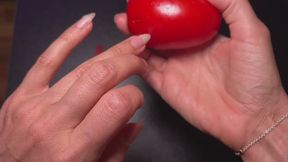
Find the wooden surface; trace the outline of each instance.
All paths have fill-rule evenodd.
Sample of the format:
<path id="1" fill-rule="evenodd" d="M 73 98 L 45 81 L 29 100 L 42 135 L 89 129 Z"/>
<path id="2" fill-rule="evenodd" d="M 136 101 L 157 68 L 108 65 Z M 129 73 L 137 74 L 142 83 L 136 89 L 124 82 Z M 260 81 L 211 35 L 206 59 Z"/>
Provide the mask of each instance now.
<path id="1" fill-rule="evenodd" d="M 0 1 L 0 103 L 4 102 L 5 97 L 5 93 L 7 81 L 7 77 L 8 73 L 7 74 L 9 60 L 9 56 L 11 51 L 11 45 L 13 29 L 13 25 L 15 14 L 16 7 L 16 3 L 12 1 Z"/>

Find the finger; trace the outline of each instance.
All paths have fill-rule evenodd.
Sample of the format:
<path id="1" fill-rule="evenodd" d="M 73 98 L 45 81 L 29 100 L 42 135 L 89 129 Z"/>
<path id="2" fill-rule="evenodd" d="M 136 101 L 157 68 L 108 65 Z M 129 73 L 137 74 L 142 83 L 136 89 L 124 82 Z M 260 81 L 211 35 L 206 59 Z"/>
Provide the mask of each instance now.
<path id="1" fill-rule="evenodd" d="M 120 14 L 116 14 L 114 17 L 114 21 L 118 29 L 123 33 L 128 34 L 126 35 L 130 34 L 128 29 L 127 22 L 127 14 L 125 13 L 118 13 Z"/>
<path id="2" fill-rule="evenodd" d="M 144 101 L 143 93 L 139 89 L 134 86 L 129 85 L 124 87 L 112 90 L 106 93 L 86 116 L 78 126 L 74 130 L 75 136 L 81 140 L 80 145 L 83 145 L 89 148 L 93 146 L 97 151 L 102 151 L 112 139 L 117 132 L 121 129 L 134 114 L 139 107 L 143 105 Z"/>
<path id="3" fill-rule="evenodd" d="M 161 92 L 162 88 L 163 78 L 167 64 L 167 59 L 164 58 L 151 53 L 149 50 L 146 50 L 145 52 L 150 54 L 147 54 L 148 57 L 146 58 L 148 65 L 148 67 L 146 73 L 143 73 L 141 76 L 148 84 L 152 86 L 152 88 L 158 92 Z"/>
<path id="4" fill-rule="evenodd" d="M 120 133 L 118 133 L 109 145 L 105 150 L 100 159 L 99 162 L 120 162 L 124 160 L 125 154 L 127 151 L 130 145 L 138 135 L 142 129 L 143 128 L 143 124 L 128 123 L 123 129 L 122 129 Z"/>
<path id="5" fill-rule="evenodd" d="M 80 122 L 82 119 L 105 93 L 127 78 L 132 75 L 137 74 L 145 73 L 146 71 L 147 64 L 145 60 L 133 55 L 127 55 L 125 56 L 121 56 L 115 57 L 105 60 L 94 63 L 72 86 L 58 103 L 60 107 L 62 107 L 60 111 L 65 112 L 66 116 L 68 117 L 67 121 Z"/>
<path id="6" fill-rule="evenodd" d="M 23 86 L 30 92 L 34 90 L 38 91 L 47 88 L 54 75 L 74 48 L 91 32 L 92 28 L 92 21 L 95 16 L 95 12 L 82 17 L 81 19 L 69 28 L 57 39 L 51 44 L 48 48 L 38 59 L 35 64 L 28 73 L 23 82 Z"/>
<path id="7" fill-rule="evenodd" d="M 100 55 L 97 56 L 90 59 L 79 66 L 74 70 L 68 74 L 55 84 L 49 91 L 51 97 L 53 97 L 52 102 L 56 101 L 63 97 L 63 96 L 74 83 L 79 78 L 95 63 L 99 61 L 102 61 L 106 59 L 112 58 L 116 56 L 127 55 L 139 55 L 144 48 L 146 43 L 150 40 L 150 35 L 145 34 L 137 36 L 133 36 L 120 43 L 109 49 Z M 136 47 L 136 46 L 140 46 L 141 47 Z M 137 44 L 138 42 L 138 45 L 134 45 Z M 142 46 L 140 45 L 143 44 Z"/>
<path id="8" fill-rule="evenodd" d="M 263 24 L 257 17 L 250 4 L 248 0 L 210 0 L 208 1 L 221 11 L 226 22 L 229 26 L 231 34 L 231 37 L 234 38 L 245 41 L 253 40 L 262 38 L 263 33 L 262 32 L 267 29 L 266 28 Z"/>

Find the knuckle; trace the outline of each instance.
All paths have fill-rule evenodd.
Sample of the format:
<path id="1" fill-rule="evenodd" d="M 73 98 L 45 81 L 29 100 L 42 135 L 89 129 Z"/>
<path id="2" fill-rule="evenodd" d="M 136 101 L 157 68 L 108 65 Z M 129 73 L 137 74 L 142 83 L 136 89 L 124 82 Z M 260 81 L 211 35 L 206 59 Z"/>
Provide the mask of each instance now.
<path id="1" fill-rule="evenodd" d="M 86 64 L 88 65 L 84 65 L 79 67 L 75 70 L 75 74 L 76 78 L 81 78 L 79 77 L 83 76 L 84 73 L 88 70 L 91 65 L 92 64 Z"/>
<path id="2" fill-rule="evenodd" d="M 113 79 L 116 75 L 116 70 L 112 64 L 107 63 L 103 62 L 98 62 L 100 63 L 97 63 L 93 66 L 92 67 L 89 71 L 87 75 L 88 78 L 87 78 L 90 83 L 98 85 L 103 85 Z"/>
<path id="3" fill-rule="evenodd" d="M 115 55 L 120 55 L 126 53 L 125 51 L 127 50 L 125 49 L 120 45 L 116 45 L 115 47 L 111 48 L 108 52 Z"/>
<path id="4" fill-rule="evenodd" d="M 270 37 L 270 31 L 268 27 L 262 22 L 259 20 L 259 22 L 258 22 L 252 27 L 251 28 L 255 29 L 250 31 L 257 34 L 255 35 L 262 38 L 263 37 L 267 38 L 265 37 Z"/>
<path id="5" fill-rule="evenodd" d="M 260 45 L 258 44 L 262 44 L 268 40 L 270 40 L 270 32 L 268 28 L 263 22 L 259 21 L 259 22 L 253 25 L 250 25 L 246 26 L 248 32 L 244 33 L 247 35 L 247 40 L 253 44 Z"/>
<path id="6" fill-rule="evenodd" d="M 68 44 L 72 41 L 71 40 L 70 32 L 67 32 L 67 31 L 61 35 L 58 39 L 58 41 L 62 42 L 60 43 Z"/>
<path id="7" fill-rule="evenodd" d="M 9 96 L 3 104 L 2 107 L 2 109 L 7 109 L 9 110 L 13 107 L 17 107 L 13 105 L 17 105 L 18 103 L 18 102 L 17 98 L 21 98 L 15 95 L 18 95 L 14 92 L 11 96 Z"/>
<path id="8" fill-rule="evenodd" d="M 259 33 L 265 37 L 270 37 L 270 31 L 268 27 L 263 23 L 261 23 L 258 28 Z"/>
<path id="9" fill-rule="evenodd" d="M 47 67 L 51 66 L 51 65 L 53 62 L 51 58 L 52 57 L 49 57 L 48 53 L 45 52 L 41 55 L 40 55 L 36 63 L 38 66 L 42 66 Z"/>
<path id="10" fill-rule="evenodd" d="M 26 122 L 27 124 L 27 119 L 29 119 L 29 112 L 25 110 L 27 109 L 17 109 L 11 108 L 13 109 L 8 109 L 8 113 L 7 116 L 8 114 L 11 118 L 13 123 L 22 124 L 20 125 L 25 125 Z M 12 115 L 9 115 L 10 114 Z"/>
<path id="11" fill-rule="evenodd" d="M 115 92 L 111 92 L 107 97 L 104 109 L 105 117 L 106 115 L 108 119 L 112 119 L 119 120 L 128 118 L 132 113 L 133 115 L 133 110 L 131 107 L 131 102 L 129 98 L 123 93 L 119 91 L 113 91 Z"/>
<path id="12" fill-rule="evenodd" d="M 46 128 L 47 126 L 43 123 L 39 121 L 40 122 L 37 122 L 31 125 L 28 130 L 28 133 L 31 139 L 33 139 L 34 143 L 39 143 L 44 140 L 45 140 L 45 138 L 49 132 L 45 130 L 48 128 Z"/>

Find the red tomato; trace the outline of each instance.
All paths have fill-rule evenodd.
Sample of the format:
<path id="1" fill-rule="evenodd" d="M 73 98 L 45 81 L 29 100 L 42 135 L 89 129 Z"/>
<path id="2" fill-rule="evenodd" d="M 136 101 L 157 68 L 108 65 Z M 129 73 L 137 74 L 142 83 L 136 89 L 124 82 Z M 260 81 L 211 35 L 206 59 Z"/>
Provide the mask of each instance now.
<path id="1" fill-rule="evenodd" d="M 218 32 L 221 22 L 221 14 L 215 7 L 205 0 L 129 0 L 127 8 L 128 23 L 128 27 L 131 33 L 135 35 L 146 33 L 148 33 L 152 35 L 150 42 L 148 43 L 148 47 L 156 49 L 178 49 L 192 47 L 200 45 L 212 39 Z"/>

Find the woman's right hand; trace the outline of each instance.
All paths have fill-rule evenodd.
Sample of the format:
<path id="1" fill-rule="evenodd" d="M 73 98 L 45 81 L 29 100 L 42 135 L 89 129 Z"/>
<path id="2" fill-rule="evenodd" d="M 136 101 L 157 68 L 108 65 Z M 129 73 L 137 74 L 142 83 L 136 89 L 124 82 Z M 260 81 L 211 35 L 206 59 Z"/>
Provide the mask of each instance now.
<path id="1" fill-rule="evenodd" d="M 148 64 L 152 67 L 148 74 L 142 77 L 162 96 L 162 98 L 168 103 L 181 115 L 190 123 L 201 130 L 210 134 L 219 139 L 231 148 L 235 150 L 239 149 L 261 134 L 283 115 L 288 112 L 288 101 L 286 93 L 282 86 L 275 61 L 268 28 L 258 19 L 248 1 L 249 0 L 208 0 L 221 11 L 224 18 L 230 29 L 230 37 L 220 35 L 212 41 L 204 46 L 200 47 L 181 50 L 165 51 L 146 51 L 151 55 L 148 60 Z M 261 142 L 254 146 L 244 154 L 243 159 L 257 159 L 259 162 L 288 161 L 288 138 L 287 140 L 288 126 L 283 123 Z M 124 33 L 129 33 L 127 26 L 127 18 L 125 14 L 120 14 L 115 17 L 116 24 Z"/>

